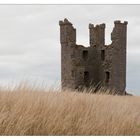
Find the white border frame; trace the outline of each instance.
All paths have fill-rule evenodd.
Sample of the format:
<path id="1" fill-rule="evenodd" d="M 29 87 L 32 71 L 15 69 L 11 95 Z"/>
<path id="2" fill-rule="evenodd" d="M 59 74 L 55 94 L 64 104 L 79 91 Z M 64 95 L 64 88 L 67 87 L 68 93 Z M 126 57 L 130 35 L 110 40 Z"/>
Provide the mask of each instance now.
<path id="1" fill-rule="evenodd" d="M 128 4 L 126 5 L 131 4 L 140 4 L 140 1 L 136 0 L 131 0 L 133 1 L 129 0 L 0 0 L 0 4 L 103 4 L 101 5 L 106 4 L 106 5 L 109 4 Z M 118 140 L 118 138 L 123 139 L 123 140 L 126 139 L 128 140 L 132 138 L 133 139 L 139 139 L 139 137 L 129 137 L 131 136 L 124 137 L 122 136 L 118 137 L 112 136 L 114 137 L 106 136 L 107 137 L 101 136 L 103 137 L 94 137 L 94 139 L 99 139 L 110 140 L 114 139 Z M 21 139 L 25 140 L 25 137 L 21 137 L 15 136 L 17 137 L 11 137 L 7 136 L 5 137 L 0 137 L 2 139 L 16 140 L 17 138 L 17 140 Z M 59 140 L 57 139 L 65 140 L 67 138 L 69 140 L 71 140 L 72 137 L 47 137 L 47 139 L 55 139 Z M 39 138 L 46 140 L 46 137 L 40 137 L 42 136 L 37 137 L 33 136 L 34 137 L 28 137 L 27 135 L 26 139 L 41 139 Z M 83 139 L 93 139 L 93 137 L 86 137 L 88 136 L 84 137 L 83 136 L 81 137 L 74 137 L 72 138 L 77 140 L 78 138 Z"/>
<path id="2" fill-rule="evenodd" d="M 138 0 L 0 0 L 0 4 L 140 4 L 140 1 Z"/>

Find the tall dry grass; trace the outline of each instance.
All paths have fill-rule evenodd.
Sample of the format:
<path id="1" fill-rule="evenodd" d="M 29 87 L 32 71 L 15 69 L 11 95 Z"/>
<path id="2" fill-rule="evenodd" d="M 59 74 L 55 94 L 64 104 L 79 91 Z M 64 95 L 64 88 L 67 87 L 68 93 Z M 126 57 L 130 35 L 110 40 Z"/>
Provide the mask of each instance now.
<path id="1" fill-rule="evenodd" d="M 24 88 L 19 88 L 12 91 L 1 90 L 0 93 L 0 135 L 140 135 L 140 97 L 130 96 L 120 96 L 89 94 L 72 92 L 64 91 L 66 92 L 52 91 L 47 92 L 39 90 L 32 90 Z"/>

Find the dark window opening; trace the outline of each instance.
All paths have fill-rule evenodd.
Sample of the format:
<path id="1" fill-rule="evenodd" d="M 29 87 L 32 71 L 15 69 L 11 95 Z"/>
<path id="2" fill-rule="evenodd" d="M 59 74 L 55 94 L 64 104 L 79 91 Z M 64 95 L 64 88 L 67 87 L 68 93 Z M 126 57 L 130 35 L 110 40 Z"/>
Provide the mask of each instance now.
<path id="1" fill-rule="evenodd" d="M 74 70 L 71 71 L 71 76 L 74 77 L 75 73 L 74 75 Z"/>
<path id="2" fill-rule="evenodd" d="M 105 58 L 105 50 L 101 50 L 101 58 L 104 62 Z"/>
<path id="3" fill-rule="evenodd" d="M 108 72 L 106 72 L 106 76 L 105 79 L 106 77 L 105 82 L 108 83 L 109 83 L 110 75 L 110 73 Z"/>
<path id="4" fill-rule="evenodd" d="M 86 60 L 87 60 L 88 56 L 88 52 L 89 51 L 85 50 L 83 52 L 83 59 Z"/>
<path id="5" fill-rule="evenodd" d="M 84 73 L 84 83 L 87 88 L 89 85 L 89 73 L 90 72 L 86 71 Z"/>

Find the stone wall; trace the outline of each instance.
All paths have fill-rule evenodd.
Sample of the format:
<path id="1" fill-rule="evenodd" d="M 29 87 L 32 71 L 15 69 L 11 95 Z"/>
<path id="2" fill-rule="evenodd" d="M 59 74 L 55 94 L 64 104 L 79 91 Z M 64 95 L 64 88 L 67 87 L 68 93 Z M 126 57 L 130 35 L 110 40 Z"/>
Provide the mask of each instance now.
<path id="1" fill-rule="evenodd" d="M 126 44 L 127 26 L 127 22 L 122 23 L 119 21 L 115 21 L 114 23 L 115 25 L 111 34 L 112 43 L 109 45 L 105 45 L 105 24 L 96 25 L 95 28 L 93 24 L 89 24 L 89 30 L 90 46 L 86 47 L 82 45 L 77 45 L 76 42 L 76 30 L 73 26 L 71 22 L 70 23 L 67 19 L 63 19 L 65 20 L 59 22 L 60 27 L 60 31 L 61 53 L 61 73 L 62 89 L 70 89 L 72 90 L 86 88 L 90 88 L 93 86 L 103 86 L 112 89 L 116 90 L 119 94 L 124 94 L 125 92 L 126 80 Z"/>

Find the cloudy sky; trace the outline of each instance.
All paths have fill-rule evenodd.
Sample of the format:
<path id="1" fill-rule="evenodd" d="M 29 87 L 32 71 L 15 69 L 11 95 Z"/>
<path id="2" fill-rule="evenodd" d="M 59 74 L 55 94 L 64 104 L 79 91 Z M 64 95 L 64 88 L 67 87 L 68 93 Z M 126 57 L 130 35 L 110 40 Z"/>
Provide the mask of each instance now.
<path id="1" fill-rule="evenodd" d="M 127 91 L 136 95 L 140 95 L 140 88 L 139 84 L 140 80 L 140 5 L 0 5 L 0 86 L 10 86 L 10 85 L 25 81 L 30 83 L 43 85 L 48 86 L 53 86 L 60 83 L 60 50 L 61 48 L 59 40 L 59 26 L 58 24 L 59 20 L 63 20 L 65 17 L 69 19 L 77 30 L 77 44 L 81 44 L 87 46 L 89 46 L 88 24 L 91 23 L 97 24 L 102 23 L 106 23 L 106 44 L 111 44 L 110 34 L 114 25 L 114 20 L 128 21 L 128 31 L 127 54 Z"/>

